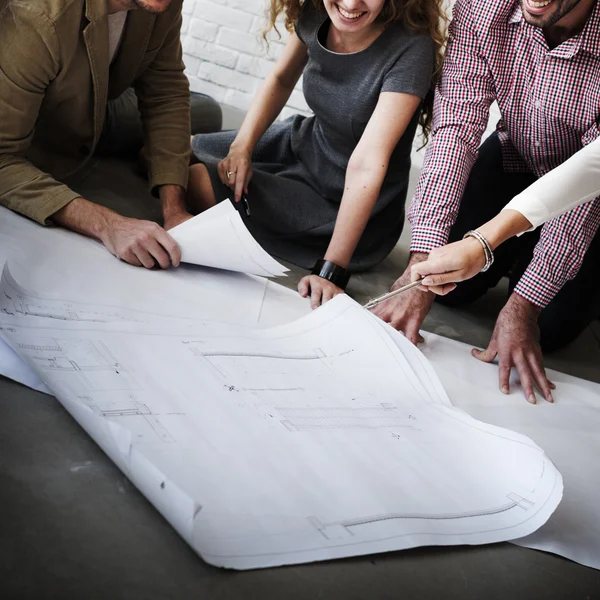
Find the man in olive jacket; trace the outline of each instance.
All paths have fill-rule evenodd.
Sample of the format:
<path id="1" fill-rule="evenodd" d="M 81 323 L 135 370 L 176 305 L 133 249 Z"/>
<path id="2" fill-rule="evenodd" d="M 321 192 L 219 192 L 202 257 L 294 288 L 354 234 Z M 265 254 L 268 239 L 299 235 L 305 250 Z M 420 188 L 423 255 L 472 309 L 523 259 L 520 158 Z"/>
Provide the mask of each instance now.
<path id="1" fill-rule="evenodd" d="M 189 85 L 185 75 L 180 38 L 182 0 L 0 0 L 0 204 L 44 224 L 52 222 L 100 240 L 116 256 L 132 264 L 145 267 L 179 265 L 180 250 L 166 230 L 189 217 L 185 205 L 190 148 L 190 106 Z M 93 153 L 102 135 L 108 101 L 122 95 L 131 85 L 135 91 L 143 125 L 145 154 L 148 160 L 151 190 L 161 198 L 165 229 L 152 222 L 127 218 L 83 198 L 68 186 Z"/>

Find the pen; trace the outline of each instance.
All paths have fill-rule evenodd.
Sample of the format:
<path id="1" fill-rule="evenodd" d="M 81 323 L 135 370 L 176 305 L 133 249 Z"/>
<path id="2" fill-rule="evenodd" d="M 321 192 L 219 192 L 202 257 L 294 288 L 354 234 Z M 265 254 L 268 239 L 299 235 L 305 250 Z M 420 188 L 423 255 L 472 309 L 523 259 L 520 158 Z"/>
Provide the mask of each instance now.
<path id="1" fill-rule="evenodd" d="M 412 282 L 393 291 L 384 294 L 371 300 L 362 307 L 368 310 L 374 307 L 383 302 L 396 296 L 421 284 L 424 279 L 419 279 L 419 280 Z"/>

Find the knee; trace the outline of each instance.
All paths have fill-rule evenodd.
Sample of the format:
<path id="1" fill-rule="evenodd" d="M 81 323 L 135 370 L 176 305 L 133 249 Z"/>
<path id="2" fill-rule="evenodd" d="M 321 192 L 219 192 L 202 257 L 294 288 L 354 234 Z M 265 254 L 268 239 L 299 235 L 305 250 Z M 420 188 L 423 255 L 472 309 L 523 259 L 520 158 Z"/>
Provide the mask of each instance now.
<path id="1" fill-rule="evenodd" d="M 191 111 L 191 133 L 194 135 L 200 133 L 208 133 L 220 131 L 222 127 L 222 111 L 220 105 L 212 98 L 206 95 L 197 93 L 191 93 L 190 97 Z"/>
<path id="2" fill-rule="evenodd" d="M 564 311 L 557 311 L 551 304 L 541 312 L 538 322 L 540 333 L 540 343 L 543 353 L 549 353 L 560 350 L 576 340 L 583 331 L 589 324 L 592 319 L 587 319 L 579 313 L 565 314 Z"/>
<path id="3" fill-rule="evenodd" d="M 456 308 L 470 304 L 483 294 L 476 294 L 472 287 L 465 282 L 464 282 L 456 286 L 455 290 L 444 296 L 437 296 L 435 301 L 447 307 Z"/>

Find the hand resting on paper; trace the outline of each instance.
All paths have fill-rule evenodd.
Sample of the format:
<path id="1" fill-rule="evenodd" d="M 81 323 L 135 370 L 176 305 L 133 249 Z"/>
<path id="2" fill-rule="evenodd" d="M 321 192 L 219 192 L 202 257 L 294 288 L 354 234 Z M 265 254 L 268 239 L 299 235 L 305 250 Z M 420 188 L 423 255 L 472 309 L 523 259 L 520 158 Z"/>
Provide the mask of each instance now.
<path id="1" fill-rule="evenodd" d="M 78 197 L 70 202 L 51 217 L 54 222 L 69 229 L 100 240 L 111 253 L 120 259 L 135 266 L 143 266 L 147 268 L 158 266 L 165 269 L 171 266 L 178 266 L 181 259 L 181 253 L 178 245 L 164 229 L 154 222 L 124 217 L 106 208 Z"/>
<path id="2" fill-rule="evenodd" d="M 231 146 L 228 155 L 217 165 L 217 169 L 221 182 L 228 187 L 234 192 L 234 198 L 235 202 L 239 202 L 242 198 L 242 194 L 248 194 L 248 185 L 253 175 L 251 156 L 251 151 L 246 149 L 238 149 L 234 142 Z"/>
<path id="3" fill-rule="evenodd" d="M 554 402 L 551 391 L 556 386 L 547 378 L 543 364 L 543 359 L 539 341 L 540 335 L 537 321 L 541 309 L 519 296 L 513 293 L 509 300 L 499 315 L 488 347 L 482 351 L 474 349 L 471 354 L 480 361 L 491 363 L 497 356 L 499 363 L 499 387 L 503 394 L 510 394 L 510 374 L 513 367 L 517 369 L 525 397 L 532 404 L 536 404 L 535 385 L 540 390 L 544 398 L 549 402 Z"/>
<path id="4" fill-rule="evenodd" d="M 317 308 L 339 294 L 343 294 L 344 290 L 327 280 L 317 275 L 309 275 L 302 278 L 298 285 L 298 291 L 303 298 L 306 298 L 310 295 L 312 310 Z"/>

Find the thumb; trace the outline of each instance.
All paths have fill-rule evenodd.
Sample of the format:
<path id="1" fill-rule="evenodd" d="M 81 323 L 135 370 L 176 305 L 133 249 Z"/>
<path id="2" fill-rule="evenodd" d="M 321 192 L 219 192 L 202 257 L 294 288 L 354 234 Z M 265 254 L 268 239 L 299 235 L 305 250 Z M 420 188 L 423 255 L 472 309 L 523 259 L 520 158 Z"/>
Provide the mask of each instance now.
<path id="1" fill-rule="evenodd" d="M 456 274 L 457 273 L 449 272 L 447 273 L 426 275 L 423 280 L 422 285 L 427 286 L 442 286 L 446 284 L 451 284 L 455 283 L 457 279 Z"/>
<path id="2" fill-rule="evenodd" d="M 304 277 L 306 278 L 301 279 L 298 285 L 298 291 L 300 295 L 305 299 L 308 295 L 309 291 L 309 287 L 308 278 Z"/>
<path id="3" fill-rule="evenodd" d="M 414 264 L 411 268 L 411 282 L 416 281 L 426 276 L 431 274 L 433 271 L 429 260 L 428 260 Z"/>
<path id="4" fill-rule="evenodd" d="M 472 351 L 472 356 L 479 360 L 483 362 L 490 363 L 495 359 L 497 355 L 497 351 L 496 346 L 494 341 L 491 341 L 487 348 L 485 350 L 481 351 L 475 348 Z"/>

